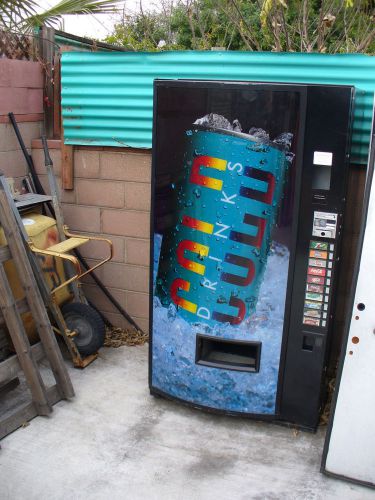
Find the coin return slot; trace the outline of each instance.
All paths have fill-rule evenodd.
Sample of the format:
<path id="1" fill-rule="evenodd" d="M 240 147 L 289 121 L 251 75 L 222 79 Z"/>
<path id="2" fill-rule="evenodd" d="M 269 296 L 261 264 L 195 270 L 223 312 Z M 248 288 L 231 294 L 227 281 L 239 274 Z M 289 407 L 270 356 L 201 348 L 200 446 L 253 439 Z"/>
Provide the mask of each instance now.
<path id="1" fill-rule="evenodd" d="M 196 352 L 196 363 L 202 365 L 223 369 L 232 370 L 254 372 L 259 372 L 261 351 L 261 342 L 244 342 L 233 340 L 228 340 L 204 336 L 202 335 L 197 335 Z"/>

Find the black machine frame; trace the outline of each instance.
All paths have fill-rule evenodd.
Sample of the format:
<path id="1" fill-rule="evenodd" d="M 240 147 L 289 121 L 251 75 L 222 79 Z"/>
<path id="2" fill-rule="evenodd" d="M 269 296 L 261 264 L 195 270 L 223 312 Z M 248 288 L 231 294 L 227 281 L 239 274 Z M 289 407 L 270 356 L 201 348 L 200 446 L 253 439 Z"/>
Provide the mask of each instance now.
<path id="1" fill-rule="evenodd" d="M 334 209 L 340 214 L 340 227 L 343 220 L 343 212 L 347 186 L 352 108 L 354 97 L 354 88 L 349 86 L 321 85 L 289 83 L 215 81 L 199 80 L 154 80 L 154 104 L 153 127 L 151 218 L 150 231 L 150 293 L 149 316 L 150 333 L 149 350 L 149 385 L 151 394 L 165 397 L 213 413 L 243 416 L 250 418 L 288 423 L 307 430 L 315 430 L 318 423 L 319 411 L 324 390 L 323 379 L 327 364 L 332 325 L 332 320 L 324 333 L 318 333 L 314 327 L 306 329 L 305 335 L 312 336 L 313 340 L 322 337 L 322 355 L 319 360 L 319 366 L 312 375 L 319 388 L 305 414 L 294 416 L 296 409 L 295 398 L 299 399 L 304 388 L 298 387 L 300 374 L 291 382 L 291 373 L 296 364 L 290 357 L 291 344 L 295 343 L 300 344 L 300 339 L 294 340 L 297 335 L 301 336 L 301 327 L 297 328 L 298 332 L 291 332 L 291 325 L 296 314 L 294 305 L 296 290 L 295 278 L 297 273 L 304 275 L 305 262 L 301 262 L 301 249 L 298 242 L 301 235 L 301 215 L 308 216 L 302 209 L 305 192 L 311 185 L 311 175 L 306 176 L 303 166 L 310 161 L 307 157 L 306 145 L 308 141 L 309 125 L 307 119 L 309 113 L 314 115 L 317 104 L 308 95 L 314 89 L 323 89 L 346 88 L 350 95 L 350 106 L 346 129 L 346 143 L 340 162 L 334 167 L 342 169 L 341 184 L 335 195 Z M 153 266 L 155 210 L 156 163 L 158 132 L 157 128 L 158 106 L 158 88 L 166 86 L 170 87 L 217 88 L 221 85 L 227 89 L 238 89 L 251 86 L 251 90 L 263 90 L 298 93 L 300 97 L 299 110 L 298 139 L 296 149 L 296 172 L 291 245 L 286 296 L 284 321 L 276 401 L 276 409 L 274 415 L 252 414 L 216 409 L 202 405 L 185 401 L 162 391 L 152 385 L 152 359 L 153 337 L 152 333 L 153 317 Z M 331 289 L 336 290 L 339 263 L 340 243 L 340 236 L 336 242 L 335 272 Z M 334 309 L 334 293 L 330 300 L 330 311 Z M 285 386 L 291 384 L 290 395 L 286 394 Z M 315 193 L 324 197 L 324 204 L 327 204 L 326 193 Z M 318 206 L 322 199 L 318 197 L 314 205 Z M 308 227 L 308 234 L 311 235 L 310 221 Z M 314 418 L 309 417 L 313 410 Z M 301 372 L 301 362 L 298 367 Z"/>

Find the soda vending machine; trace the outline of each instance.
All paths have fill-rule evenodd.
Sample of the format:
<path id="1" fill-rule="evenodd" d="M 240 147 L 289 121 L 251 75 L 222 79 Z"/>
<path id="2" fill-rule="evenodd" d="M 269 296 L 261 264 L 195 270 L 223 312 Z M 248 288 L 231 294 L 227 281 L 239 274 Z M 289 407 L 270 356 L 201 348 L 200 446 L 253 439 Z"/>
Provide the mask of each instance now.
<path id="1" fill-rule="evenodd" d="M 150 285 L 150 353 L 149 380 L 151 393 L 175 399 L 201 409 L 287 422 L 313 430 L 317 426 L 323 398 L 324 378 L 332 332 L 332 318 L 339 261 L 341 229 L 344 214 L 354 87 L 348 86 L 308 85 L 218 81 L 156 80 L 154 86 L 154 103 L 151 247 L 152 279 Z"/>

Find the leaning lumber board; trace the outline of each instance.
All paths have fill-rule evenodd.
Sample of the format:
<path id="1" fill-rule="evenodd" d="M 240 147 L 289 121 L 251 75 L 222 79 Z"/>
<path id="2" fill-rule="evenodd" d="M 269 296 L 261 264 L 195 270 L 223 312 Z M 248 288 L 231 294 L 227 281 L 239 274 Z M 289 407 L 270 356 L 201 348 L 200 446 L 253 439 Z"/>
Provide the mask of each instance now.
<path id="1" fill-rule="evenodd" d="M 0 363 L 0 384 L 16 376 L 21 369 L 22 369 L 18 359 L 18 355 L 13 355 Z M 39 342 L 31 347 L 31 354 L 36 364 L 45 356 L 42 344 Z"/>
<path id="2" fill-rule="evenodd" d="M 12 209 L 14 203 L 7 184 L 3 175 L 0 175 L 0 209 L 4 233 L 12 256 L 17 263 L 18 276 L 24 290 L 30 309 L 30 311 L 36 323 L 37 329 L 47 357 L 56 380 L 62 393 L 65 398 L 69 398 L 74 396 L 74 390 L 67 369 L 65 365 L 42 298 L 35 279 L 26 249 L 27 245 L 27 238 L 21 218 L 16 208 Z"/>
<path id="3" fill-rule="evenodd" d="M 10 433 L 14 431 L 38 415 L 34 402 L 29 402 L 22 405 L 15 410 L 14 409 L 7 412 L 0 418 L 0 439 L 1 439 Z M 55 385 L 47 389 L 47 395 L 48 401 L 51 406 L 61 400 L 61 395 L 56 385 Z"/>
<path id="4" fill-rule="evenodd" d="M 35 406 L 39 414 L 46 415 L 52 411 L 47 399 L 45 386 L 40 373 L 31 353 L 31 347 L 27 337 L 21 317 L 17 307 L 3 266 L 0 264 L 0 308 L 5 321 L 22 369 L 24 371 L 27 382 L 32 395 Z"/>

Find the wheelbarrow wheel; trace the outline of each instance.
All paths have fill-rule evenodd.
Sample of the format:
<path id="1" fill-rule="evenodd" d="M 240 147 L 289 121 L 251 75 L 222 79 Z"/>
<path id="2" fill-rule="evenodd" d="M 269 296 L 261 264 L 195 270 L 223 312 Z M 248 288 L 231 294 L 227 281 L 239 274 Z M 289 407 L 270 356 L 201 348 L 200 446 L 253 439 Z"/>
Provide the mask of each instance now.
<path id="1" fill-rule="evenodd" d="M 78 334 L 73 338 L 79 352 L 83 356 L 88 356 L 95 353 L 103 346 L 105 337 L 105 326 L 103 321 L 98 312 L 88 305 L 83 303 L 73 302 L 64 305 L 61 310 L 67 326 L 69 330 L 74 330 Z"/>

